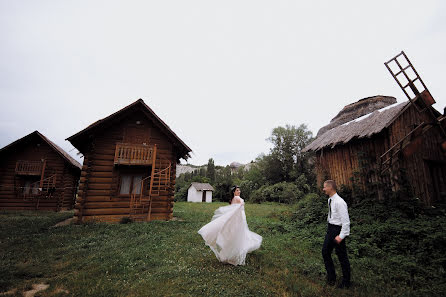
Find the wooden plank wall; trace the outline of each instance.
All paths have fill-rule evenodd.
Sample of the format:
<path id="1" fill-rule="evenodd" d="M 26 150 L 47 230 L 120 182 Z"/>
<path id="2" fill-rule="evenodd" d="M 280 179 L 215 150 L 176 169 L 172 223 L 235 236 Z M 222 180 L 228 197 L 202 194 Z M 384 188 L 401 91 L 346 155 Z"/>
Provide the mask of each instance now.
<path id="1" fill-rule="evenodd" d="M 99 134 L 94 136 L 90 151 L 84 155 L 84 162 L 81 175 L 78 197 L 76 201 L 75 212 L 78 222 L 94 221 L 117 222 L 123 217 L 129 216 L 130 208 L 130 196 L 126 197 L 120 196 L 118 192 L 119 186 L 119 167 L 114 165 L 114 159 L 116 143 L 123 142 L 126 129 L 127 126 L 132 125 L 138 120 L 140 124 L 147 128 L 149 135 L 149 145 L 157 144 L 157 157 L 163 157 L 176 164 L 176 156 L 172 144 L 164 134 L 148 119 L 141 113 L 135 113 L 130 116 L 122 120 Z M 173 199 L 175 180 L 175 170 L 173 170 L 171 181 L 171 190 L 164 195 L 153 198 L 151 219 L 160 220 L 167 220 L 172 218 L 173 206 Z M 150 167 L 147 167 L 147 175 L 150 175 Z"/>
<path id="2" fill-rule="evenodd" d="M 352 183 L 351 179 L 353 172 L 359 170 L 358 159 L 358 152 L 364 152 L 372 156 L 372 160 L 371 167 L 378 173 L 370 177 L 370 182 L 376 182 L 380 180 L 379 169 L 379 157 L 391 147 L 409 133 L 415 124 L 419 124 L 422 122 L 429 122 L 430 118 L 425 114 L 419 114 L 416 110 L 414 106 L 411 106 L 387 129 L 369 139 L 353 140 L 347 144 L 335 146 L 332 150 L 325 147 L 323 151 L 318 151 L 316 155 L 316 169 L 318 185 L 322 184 L 325 178 L 335 179 L 339 185 L 343 184 L 351 187 Z M 444 155 L 440 148 L 441 137 L 437 128 L 433 128 L 423 135 L 422 145 L 417 152 L 407 158 L 403 158 L 402 162 L 398 166 L 405 168 L 414 192 L 427 205 L 432 204 L 433 188 L 428 170 L 426 168 L 426 160 L 431 160 L 437 162 L 446 162 Z M 395 190 L 399 188 L 397 183 L 392 182 L 391 186 Z M 394 176 L 389 182 L 399 177 Z"/>
<path id="3" fill-rule="evenodd" d="M 403 159 L 401 166 L 406 169 L 407 174 L 415 195 L 421 198 L 426 205 L 431 205 L 433 202 L 433 191 L 432 179 L 427 169 L 426 161 L 441 162 L 446 162 L 446 158 L 441 150 L 440 145 L 442 139 L 440 134 L 438 128 L 433 128 L 423 135 L 421 145 L 415 153 L 408 157 Z M 432 121 L 427 113 L 419 113 L 412 104 L 389 128 L 389 137 L 392 145 L 410 132 L 413 125 L 417 125 L 423 122 L 427 123 Z"/>
<path id="4" fill-rule="evenodd" d="M 15 187 L 15 182 L 19 187 L 18 179 L 15 175 L 15 167 L 18 160 L 36 160 L 47 159 L 46 165 L 45 178 L 55 173 L 57 173 L 56 190 L 52 197 L 48 199 L 40 199 L 38 209 L 43 210 L 51 210 L 56 211 L 64 209 L 71 209 L 74 205 L 74 198 L 76 191 L 77 181 L 79 177 L 75 170 L 71 169 L 64 159 L 45 142 L 36 136 L 32 142 L 24 146 L 17 147 L 13 153 L 5 154 L 0 161 L 0 209 L 29 210 L 36 208 L 37 203 L 37 199 L 29 199 L 25 200 L 21 197 L 17 197 Z M 36 146 L 38 142 L 41 146 Z"/>
<path id="5" fill-rule="evenodd" d="M 359 163 L 359 153 L 363 153 L 376 157 L 372 159 L 371 169 L 377 171 L 379 168 L 379 163 L 375 161 L 383 154 L 388 146 L 385 141 L 383 135 L 378 135 L 374 137 L 373 141 L 367 140 L 355 140 L 348 143 L 349 144 L 335 146 L 333 149 L 325 149 L 316 153 L 317 156 L 316 165 L 318 185 L 322 185 L 325 178 L 333 179 L 340 185 L 352 186 L 352 179 L 354 172 L 360 170 Z M 376 175 L 371 175 L 369 182 L 378 182 L 378 176 Z"/>

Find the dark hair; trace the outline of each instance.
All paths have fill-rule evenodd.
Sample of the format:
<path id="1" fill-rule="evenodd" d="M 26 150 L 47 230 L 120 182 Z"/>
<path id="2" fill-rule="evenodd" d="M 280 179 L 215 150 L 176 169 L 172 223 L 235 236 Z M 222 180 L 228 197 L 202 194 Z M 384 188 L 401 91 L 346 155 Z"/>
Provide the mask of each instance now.
<path id="1" fill-rule="evenodd" d="M 235 185 L 231 187 L 231 195 L 229 201 L 230 204 L 231 202 L 234 197 L 234 196 L 236 189 L 239 189 L 240 187 L 236 185 Z"/>
<path id="2" fill-rule="evenodd" d="M 337 186 L 335 181 L 333 180 L 327 180 L 323 183 L 326 184 L 327 184 L 331 186 L 335 191 L 337 190 Z"/>

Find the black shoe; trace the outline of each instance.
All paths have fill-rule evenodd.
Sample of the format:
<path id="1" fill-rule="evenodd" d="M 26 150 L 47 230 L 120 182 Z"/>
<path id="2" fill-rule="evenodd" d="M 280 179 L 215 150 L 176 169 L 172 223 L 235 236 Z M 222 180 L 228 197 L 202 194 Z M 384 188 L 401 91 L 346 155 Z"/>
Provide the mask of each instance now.
<path id="1" fill-rule="evenodd" d="M 342 289 L 346 289 L 350 288 L 350 284 L 351 286 L 350 282 L 346 282 L 342 281 L 337 287 L 337 288 Z"/>

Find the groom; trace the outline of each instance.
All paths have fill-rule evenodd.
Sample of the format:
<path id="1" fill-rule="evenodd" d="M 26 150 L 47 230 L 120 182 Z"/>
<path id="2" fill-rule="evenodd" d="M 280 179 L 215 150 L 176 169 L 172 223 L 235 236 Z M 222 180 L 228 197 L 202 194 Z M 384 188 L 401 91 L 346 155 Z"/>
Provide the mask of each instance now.
<path id="1" fill-rule="evenodd" d="M 322 250 L 322 254 L 327 274 L 327 283 L 330 285 L 334 285 L 336 280 L 335 267 L 331 255 L 334 248 L 342 268 L 343 278 L 338 287 L 341 288 L 350 288 L 350 265 L 346 248 L 346 238 L 350 232 L 350 221 L 346 202 L 337 194 L 337 187 L 335 181 L 331 180 L 326 180 L 324 184 L 323 190 L 325 194 L 329 196 L 328 203 L 328 214 L 327 218 L 328 224 L 327 231 Z"/>

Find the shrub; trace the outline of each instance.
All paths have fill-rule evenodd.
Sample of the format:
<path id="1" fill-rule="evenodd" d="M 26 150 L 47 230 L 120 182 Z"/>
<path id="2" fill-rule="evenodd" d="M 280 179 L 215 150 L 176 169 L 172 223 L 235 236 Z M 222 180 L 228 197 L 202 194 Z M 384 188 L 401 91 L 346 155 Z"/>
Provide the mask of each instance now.
<path id="1" fill-rule="evenodd" d="M 295 211 L 293 213 L 291 220 L 297 222 L 301 224 L 320 223 L 325 221 L 326 219 L 327 208 L 326 199 L 314 193 L 308 194 L 302 199 L 297 203 Z"/>
<path id="2" fill-rule="evenodd" d="M 357 278 L 373 276 L 372 282 L 381 281 L 387 284 L 399 284 L 420 289 L 415 296 L 440 296 L 439 292 L 443 291 L 446 287 L 446 230 L 444 222 L 446 218 L 446 210 L 438 208 L 433 212 L 419 204 L 418 200 L 406 197 L 402 200 L 390 199 L 380 201 L 376 199 L 365 199 L 349 205 L 349 211 L 351 223 L 351 233 L 348 239 L 348 248 L 352 265 L 357 271 Z M 326 199 L 316 194 L 308 194 L 296 204 L 293 212 L 287 219 L 289 224 L 294 226 L 290 230 L 299 230 L 294 235 L 311 249 L 320 249 L 322 244 L 325 232 L 327 209 Z M 366 271 L 376 271 L 376 275 L 371 275 Z M 343 188 L 344 193 L 348 194 L 349 189 Z"/>
<path id="3" fill-rule="evenodd" d="M 254 191 L 251 195 L 249 201 L 256 203 L 269 202 L 290 203 L 294 203 L 303 197 L 304 193 L 300 190 L 296 184 L 287 182 L 283 182 L 272 185 L 265 185 Z"/>
<path id="4" fill-rule="evenodd" d="M 120 224 L 124 224 L 133 223 L 133 219 L 130 217 L 122 217 L 120 221 Z"/>
<path id="5" fill-rule="evenodd" d="M 187 196 L 189 187 L 188 186 L 184 186 L 175 192 L 174 199 L 175 202 L 181 201 L 185 201 L 187 200 Z"/>

